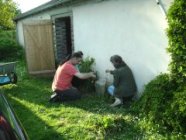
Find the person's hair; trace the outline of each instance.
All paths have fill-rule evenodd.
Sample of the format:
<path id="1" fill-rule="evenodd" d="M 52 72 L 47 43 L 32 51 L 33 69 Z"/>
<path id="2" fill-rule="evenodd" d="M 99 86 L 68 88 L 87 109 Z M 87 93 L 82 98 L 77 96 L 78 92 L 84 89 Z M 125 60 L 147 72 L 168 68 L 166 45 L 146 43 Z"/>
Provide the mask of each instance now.
<path id="1" fill-rule="evenodd" d="M 78 51 L 75 53 L 78 53 L 83 56 L 83 52 L 82 51 Z"/>
<path id="2" fill-rule="evenodd" d="M 110 60 L 113 64 L 115 68 L 118 68 L 122 66 L 125 66 L 126 64 L 123 60 L 121 56 L 117 55 L 112 55 L 114 56 L 111 56 Z"/>
<path id="3" fill-rule="evenodd" d="M 78 52 L 74 52 L 71 56 L 71 58 L 82 58 L 83 56 L 83 52 L 81 51 L 76 51 Z"/>
<path id="4" fill-rule="evenodd" d="M 122 63 L 123 60 L 122 60 L 121 56 L 117 55 L 113 55 L 112 57 L 111 55 L 110 61 L 113 63 Z"/>
<path id="5" fill-rule="evenodd" d="M 76 52 L 75 52 L 72 54 L 67 55 L 65 59 L 64 59 L 58 64 L 61 65 L 62 65 L 70 59 L 73 58 L 82 58 L 83 56 L 83 52 L 82 51 L 78 51 Z"/>

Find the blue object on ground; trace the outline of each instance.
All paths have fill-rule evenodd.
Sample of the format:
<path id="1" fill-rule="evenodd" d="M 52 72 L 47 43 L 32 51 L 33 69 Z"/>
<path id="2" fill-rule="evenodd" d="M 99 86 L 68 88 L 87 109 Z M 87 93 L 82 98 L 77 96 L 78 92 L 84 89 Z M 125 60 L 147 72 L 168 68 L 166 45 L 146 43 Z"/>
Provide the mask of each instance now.
<path id="1" fill-rule="evenodd" d="M 10 78 L 7 76 L 0 76 L 0 84 L 6 84 L 11 82 Z"/>
<path id="2" fill-rule="evenodd" d="M 110 95 L 113 96 L 114 96 L 114 91 L 115 87 L 112 85 L 110 86 L 109 86 L 107 90 Z"/>

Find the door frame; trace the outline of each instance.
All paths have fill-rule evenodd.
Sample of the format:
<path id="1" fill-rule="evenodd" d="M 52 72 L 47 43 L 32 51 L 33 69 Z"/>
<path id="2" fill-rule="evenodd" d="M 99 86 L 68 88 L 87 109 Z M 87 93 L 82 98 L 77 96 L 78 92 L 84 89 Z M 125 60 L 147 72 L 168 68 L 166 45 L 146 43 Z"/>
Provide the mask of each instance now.
<path id="1" fill-rule="evenodd" d="M 73 54 L 74 50 L 74 41 L 73 26 L 73 17 L 72 12 L 68 12 L 70 11 L 62 13 L 56 14 L 51 16 L 53 28 L 53 42 L 55 43 L 53 43 L 55 59 L 57 60 L 58 59 L 57 56 L 57 50 L 56 43 L 55 28 L 55 20 L 59 18 L 64 18 L 69 17 L 70 18 L 71 32 L 71 49 Z M 55 60 L 56 66 L 57 68 L 57 64 L 58 65 L 56 61 Z"/>

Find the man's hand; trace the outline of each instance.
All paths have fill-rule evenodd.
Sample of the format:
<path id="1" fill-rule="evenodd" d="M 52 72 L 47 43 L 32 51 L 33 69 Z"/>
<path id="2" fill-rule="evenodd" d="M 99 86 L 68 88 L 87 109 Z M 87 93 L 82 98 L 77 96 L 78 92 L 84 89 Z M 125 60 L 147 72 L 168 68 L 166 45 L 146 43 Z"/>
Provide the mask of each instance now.
<path id="1" fill-rule="evenodd" d="M 94 72 L 89 72 L 90 77 L 95 78 L 96 78 L 96 76 Z"/>
<path id="2" fill-rule="evenodd" d="M 75 75 L 77 77 L 81 79 L 95 78 L 96 78 L 96 74 L 95 76 L 94 72 L 84 73 L 77 72 Z"/>

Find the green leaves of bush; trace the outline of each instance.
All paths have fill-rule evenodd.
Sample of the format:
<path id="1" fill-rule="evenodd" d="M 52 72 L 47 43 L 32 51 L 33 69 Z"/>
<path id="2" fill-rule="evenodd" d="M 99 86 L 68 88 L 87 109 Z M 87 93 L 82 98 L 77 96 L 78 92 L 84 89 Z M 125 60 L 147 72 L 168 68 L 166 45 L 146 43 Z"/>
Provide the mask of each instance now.
<path id="1" fill-rule="evenodd" d="M 144 125 L 144 122 L 142 123 L 144 128 L 149 129 L 149 127 L 152 127 L 159 126 L 158 131 L 162 131 L 160 132 L 166 134 L 170 133 L 176 137 L 176 138 L 185 137 L 184 135 L 186 132 L 186 122 L 185 124 L 186 116 L 186 85 L 184 89 L 180 89 L 176 88 L 174 82 L 171 80 L 170 75 L 166 74 L 161 74 L 145 86 L 145 88 L 144 92 L 142 96 L 137 102 L 133 104 L 133 109 L 140 114 L 139 116 L 143 119 L 141 120 L 146 120 Z M 149 124 L 153 125 L 155 126 L 149 126 Z"/>
<path id="2" fill-rule="evenodd" d="M 185 0 L 174 0 L 174 2 L 170 8 L 168 12 L 168 16 L 167 16 L 169 27 L 167 31 L 168 39 L 169 37 L 169 43 L 168 52 L 170 52 L 172 59 L 171 63 L 170 64 L 171 76 L 173 80 L 177 83 L 177 86 L 183 86 L 186 82 L 186 40 L 186 14 L 185 10 L 186 8 L 186 4 Z"/>
<path id="3" fill-rule="evenodd" d="M 166 119 L 165 121 L 166 125 L 167 125 L 172 128 L 172 131 L 181 132 L 186 133 L 186 122 L 185 124 L 186 116 L 186 87 L 184 90 L 175 92 L 173 93 L 173 97 L 171 103 L 167 109 L 164 114 Z"/>
<path id="4" fill-rule="evenodd" d="M 95 59 L 90 57 L 87 57 L 83 60 L 82 60 L 79 66 L 80 71 L 83 72 L 88 72 L 92 71 L 92 66 L 95 62 Z"/>
<path id="5" fill-rule="evenodd" d="M 87 57 L 80 63 L 79 68 L 80 72 L 84 73 L 85 72 L 89 72 L 93 71 L 92 69 L 94 62 L 95 64 L 95 59 L 90 57 Z M 94 87 L 95 83 L 95 80 L 93 79 L 87 79 L 83 81 L 82 80 L 81 86 L 82 87 L 80 87 L 83 92 L 94 92 L 95 90 L 95 85 Z"/>

